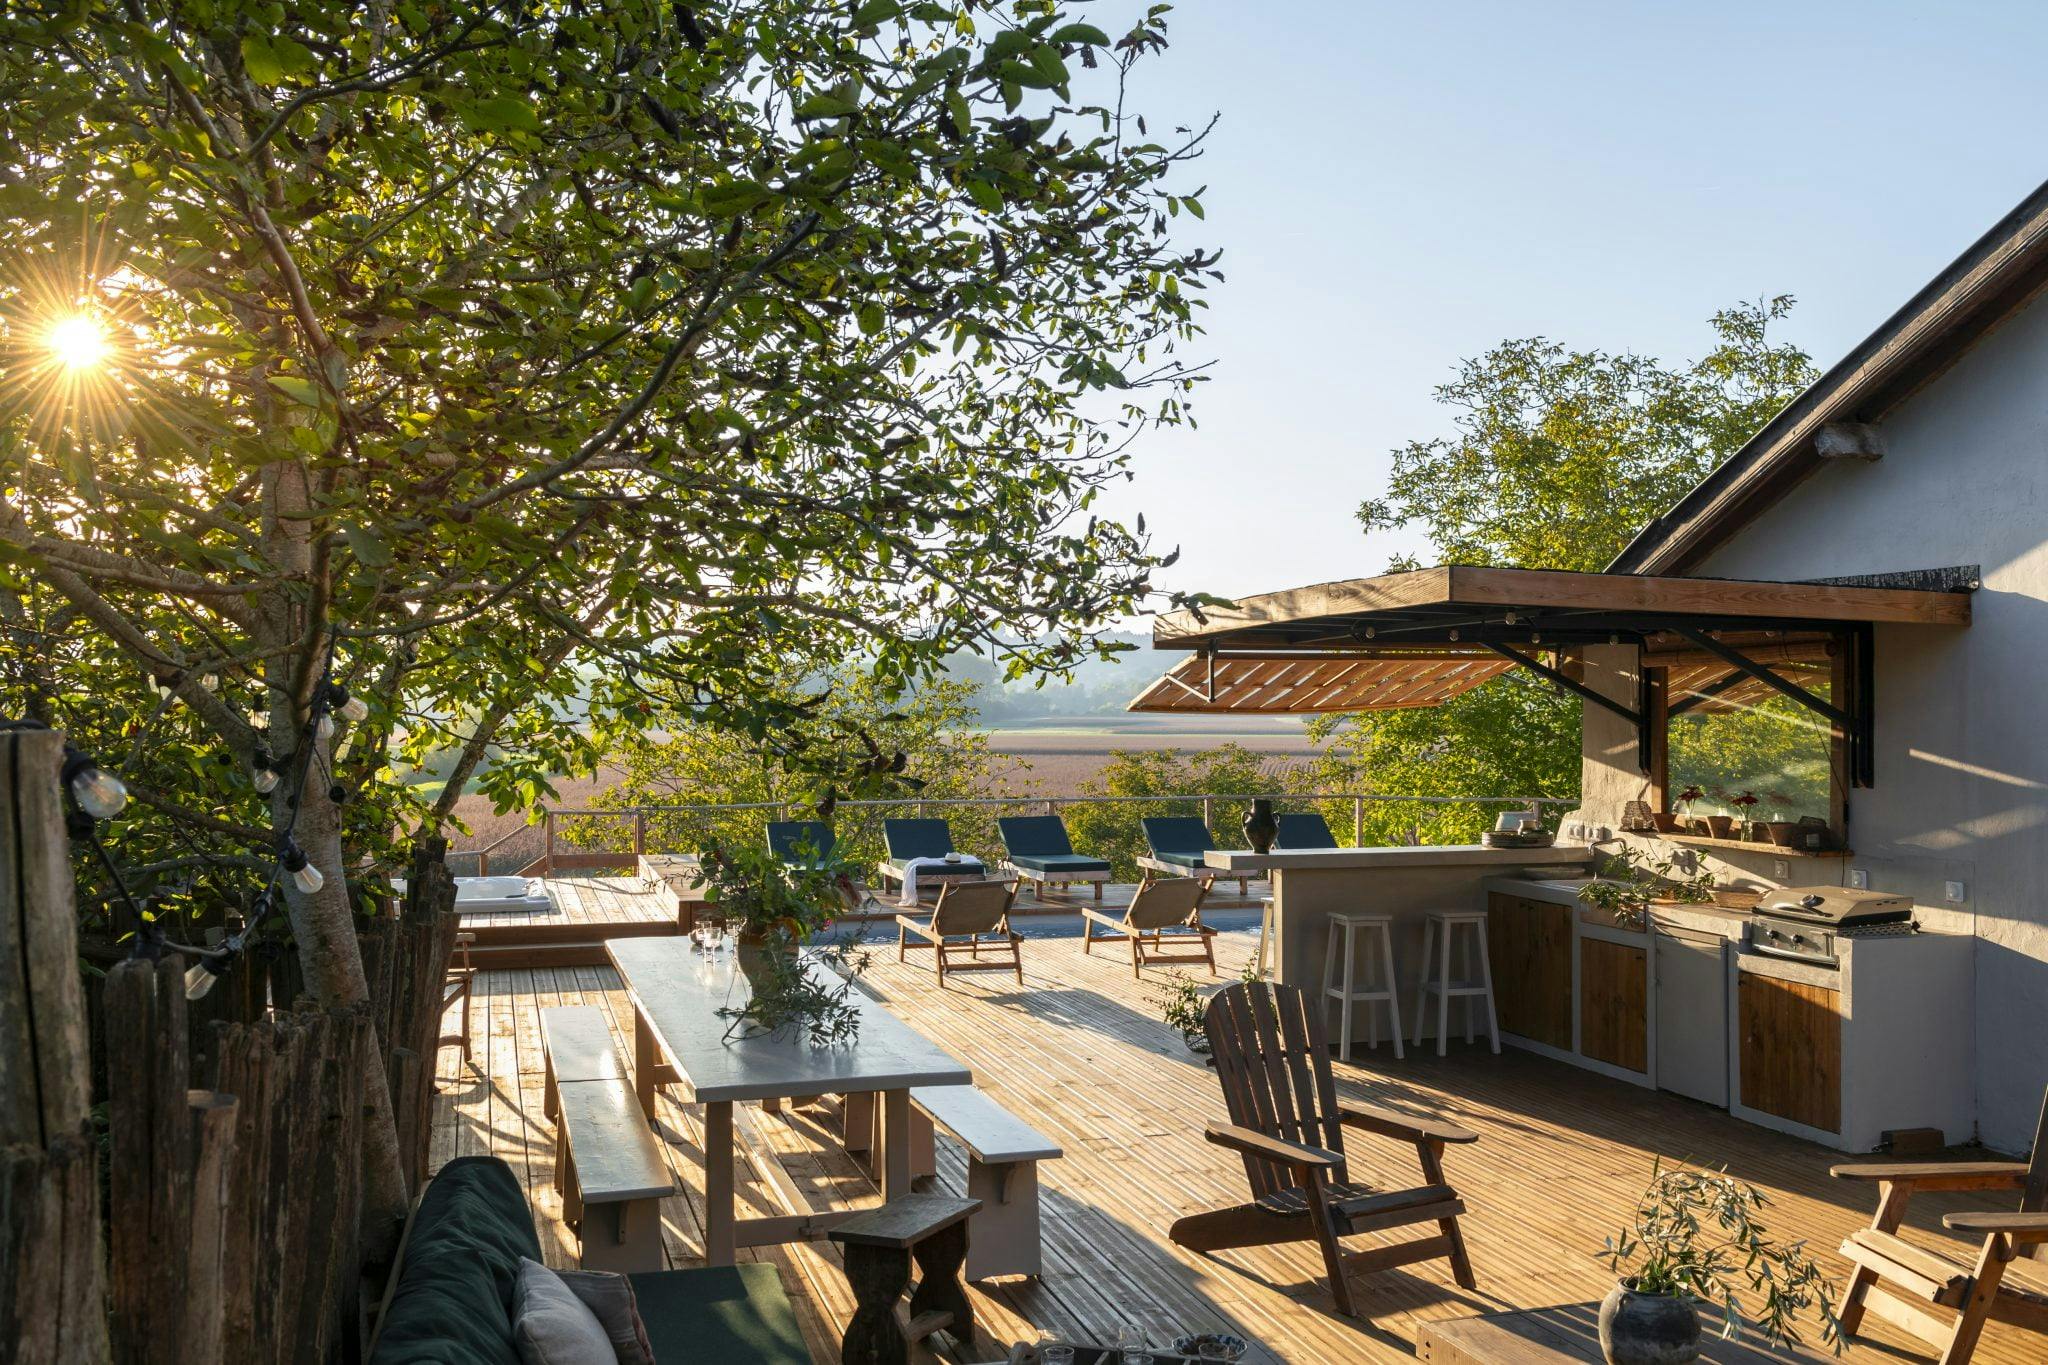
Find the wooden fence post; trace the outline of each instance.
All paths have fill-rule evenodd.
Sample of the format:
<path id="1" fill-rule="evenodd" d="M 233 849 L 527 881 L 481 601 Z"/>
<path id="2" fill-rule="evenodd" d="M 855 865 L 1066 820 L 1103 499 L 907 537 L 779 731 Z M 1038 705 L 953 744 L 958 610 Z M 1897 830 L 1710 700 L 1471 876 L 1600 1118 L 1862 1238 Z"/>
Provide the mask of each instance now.
<path id="1" fill-rule="evenodd" d="M 89 1042 L 78 965 L 76 918 L 60 784 L 64 740 L 49 731 L 0 731 L 0 1339 L 21 1360 L 58 1360 L 96 1365 L 109 1359 L 97 1154 L 87 1122 L 90 1108 Z"/>

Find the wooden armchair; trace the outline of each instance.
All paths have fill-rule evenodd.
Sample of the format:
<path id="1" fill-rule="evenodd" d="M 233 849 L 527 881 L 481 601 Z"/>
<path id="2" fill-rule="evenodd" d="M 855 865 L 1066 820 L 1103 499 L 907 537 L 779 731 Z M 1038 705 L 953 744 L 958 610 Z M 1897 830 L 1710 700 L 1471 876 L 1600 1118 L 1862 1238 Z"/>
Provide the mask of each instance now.
<path id="1" fill-rule="evenodd" d="M 1971 1357 L 1987 1321 L 2000 1320 L 2048 1333 L 2048 1282 L 2024 1283 L 2006 1276 L 2014 1260 L 2048 1261 L 2048 1098 L 2045 1103 L 2029 1162 L 1854 1163 L 1832 1167 L 1834 1177 L 1877 1183 L 1877 1209 L 1870 1226 L 1852 1234 L 1840 1250 L 1855 1265 L 1838 1312 L 1845 1338 L 1855 1334 L 1868 1311 L 1938 1348 L 1941 1365 L 1964 1365 Z M 1912 1194 L 1921 1191 L 2012 1191 L 2020 1194 L 2018 1212 L 1952 1213 L 1942 1218 L 1945 1228 L 1981 1242 L 1973 1264 L 1908 1242 L 1897 1234 Z"/>
<path id="2" fill-rule="evenodd" d="M 1336 1096 L 1321 1017 L 1298 988 L 1242 982 L 1219 991 L 1208 1007 L 1206 1026 L 1231 1122 L 1207 1124 L 1205 1139 L 1241 1154 L 1254 1199 L 1244 1205 L 1180 1218 L 1168 1233 L 1177 1244 L 1202 1252 L 1313 1240 L 1319 1243 L 1339 1313 L 1355 1317 L 1340 1238 L 1434 1222 L 1436 1233 L 1351 1255 L 1350 1269 L 1372 1272 L 1439 1257 L 1448 1258 L 1457 1284 L 1471 1290 L 1476 1283 L 1457 1220 L 1466 1207 L 1445 1178 L 1441 1156 L 1446 1145 L 1475 1142 L 1478 1135 L 1452 1124 L 1405 1115 Z M 1343 1143 L 1347 1128 L 1415 1146 L 1424 1184 L 1388 1192 L 1349 1181 Z"/>

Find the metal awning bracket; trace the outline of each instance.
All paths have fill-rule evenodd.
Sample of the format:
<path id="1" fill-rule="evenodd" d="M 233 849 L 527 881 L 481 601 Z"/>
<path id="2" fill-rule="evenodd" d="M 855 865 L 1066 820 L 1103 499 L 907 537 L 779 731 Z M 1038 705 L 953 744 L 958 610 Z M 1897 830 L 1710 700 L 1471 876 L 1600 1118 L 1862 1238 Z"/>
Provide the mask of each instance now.
<path id="1" fill-rule="evenodd" d="M 1672 629 L 1686 639 L 1720 658 L 1731 667 L 1771 688 L 1847 730 L 1855 730 L 1856 722 L 1850 713 L 1781 676 L 1691 625 L 1674 625 Z"/>
<path id="2" fill-rule="evenodd" d="M 1206 664 L 1206 680 L 1204 688 L 1198 688 L 1175 675 L 1171 670 L 1163 676 L 1164 681 L 1172 683 L 1206 705 L 1215 705 L 1216 671 L 1216 651 L 1212 645 L 1202 651 Z"/>

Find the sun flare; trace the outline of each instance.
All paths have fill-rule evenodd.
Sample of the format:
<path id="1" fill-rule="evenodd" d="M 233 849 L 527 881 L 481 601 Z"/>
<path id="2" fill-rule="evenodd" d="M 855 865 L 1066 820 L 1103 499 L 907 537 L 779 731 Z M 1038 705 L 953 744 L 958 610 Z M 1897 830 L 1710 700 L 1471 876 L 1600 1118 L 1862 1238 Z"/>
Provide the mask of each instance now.
<path id="1" fill-rule="evenodd" d="M 87 315 L 79 314 L 65 318 L 53 325 L 47 334 L 46 342 L 58 362 L 71 371 L 98 368 L 107 358 L 110 348 L 106 332 L 97 320 Z"/>

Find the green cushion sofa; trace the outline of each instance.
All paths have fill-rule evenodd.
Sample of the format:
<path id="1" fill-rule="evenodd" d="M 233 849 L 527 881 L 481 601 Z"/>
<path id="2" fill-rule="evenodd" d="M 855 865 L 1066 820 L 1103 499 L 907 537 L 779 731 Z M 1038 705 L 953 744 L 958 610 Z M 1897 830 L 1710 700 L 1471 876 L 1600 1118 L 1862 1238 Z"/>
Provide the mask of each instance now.
<path id="1" fill-rule="evenodd" d="M 520 1365 L 512 1328 L 514 1283 L 520 1258 L 543 1259 L 522 1184 L 505 1161 L 477 1155 L 451 1161 L 428 1183 L 406 1231 L 394 1280 L 373 1341 L 369 1365 Z M 742 1361 L 773 1365 L 808 1365 L 812 1359 L 774 1265 L 759 1263 L 731 1267 L 640 1273 L 629 1276 L 658 1365 L 731 1364 Z"/>

